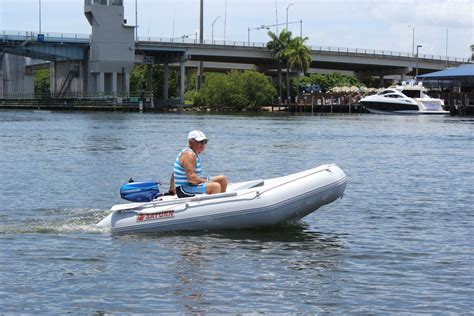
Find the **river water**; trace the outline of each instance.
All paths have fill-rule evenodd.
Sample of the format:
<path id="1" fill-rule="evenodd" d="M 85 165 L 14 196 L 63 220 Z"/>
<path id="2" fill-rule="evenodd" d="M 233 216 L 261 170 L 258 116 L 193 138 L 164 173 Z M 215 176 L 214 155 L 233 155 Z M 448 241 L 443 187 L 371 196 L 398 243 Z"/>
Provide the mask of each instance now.
<path id="1" fill-rule="evenodd" d="M 308 115 L 229 115 L 49 112 L 8 110 L 0 113 L 0 312 L 13 313 L 279 313 L 461 313 L 474 311 L 474 263 L 474 118 L 359 115 L 312 116 Z M 226 173 L 232 182 L 285 175 L 334 161 L 347 173 L 349 180 L 344 197 L 295 223 L 272 228 L 213 232 L 171 233 L 156 235 L 115 235 L 94 226 L 114 204 L 121 203 L 117 189 L 129 179 L 160 179 L 166 189 L 175 155 L 186 143 L 187 132 L 192 129 L 202 129 L 211 139 L 201 160 L 206 174 Z"/>

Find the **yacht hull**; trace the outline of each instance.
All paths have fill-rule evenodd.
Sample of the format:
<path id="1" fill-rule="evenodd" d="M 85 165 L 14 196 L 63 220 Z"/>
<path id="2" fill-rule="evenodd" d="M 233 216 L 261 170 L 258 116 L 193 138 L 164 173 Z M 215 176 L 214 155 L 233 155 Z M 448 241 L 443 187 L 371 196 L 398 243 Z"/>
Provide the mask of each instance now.
<path id="1" fill-rule="evenodd" d="M 389 102 L 380 102 L 362 101 L 361 99 L 361 104 L 366 108 L 368 112 L 376 114 L 409 114 L 414 115 L 419 114 L 419 108 L 417 105 L 413 104 L 387 103 Z"/>

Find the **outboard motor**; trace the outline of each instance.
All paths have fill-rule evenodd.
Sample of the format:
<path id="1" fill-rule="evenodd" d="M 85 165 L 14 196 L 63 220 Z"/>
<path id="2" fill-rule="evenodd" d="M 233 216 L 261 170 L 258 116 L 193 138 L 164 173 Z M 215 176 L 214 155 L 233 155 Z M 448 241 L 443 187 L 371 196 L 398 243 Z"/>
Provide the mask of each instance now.
<path id="1" fill-rule="evenodd" d="M 121 186 L 120 191 L 121 198 L 129 201 L 136 202 L 148 202 L 152 201 L 160 196 L 161 196 L 158 182 L 154 181 L 149 181 L 135 182 L 130 178 L 129 182 Z"/>

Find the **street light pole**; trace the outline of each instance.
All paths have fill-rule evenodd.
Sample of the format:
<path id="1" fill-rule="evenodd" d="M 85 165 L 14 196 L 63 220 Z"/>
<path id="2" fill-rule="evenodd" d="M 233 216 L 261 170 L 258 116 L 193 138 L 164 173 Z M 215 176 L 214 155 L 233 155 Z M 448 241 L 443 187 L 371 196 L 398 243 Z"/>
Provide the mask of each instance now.
<path id="1" fill-rule="evenodd" d="M 175 9 L 173 9 L 173 22 L 172 35 L 172 39 L 175 38 Z"/>
<path id="2" fill-rule="evenodd" d="M 41 0 L 39 0 L 39 34 L 41 34 L 41 21 L 42 23 L 41 18 L 41 14 L 42 16 L 41 11 Z"/>
<path id="3" fill-rule="evenodd" d="M 227 16 L 227 0 L 225 0 L 225 4 L 224 21 L 224 25 L 223 40 L 225 44 L 226 36 L 226 32 Z"/>
<path id="4" fill-rule="evenodd" d="M 418 63 L 419 49 L 420 47 L 421 49 L 422 45 L 417 45 L 416 48 L 416 68 L 415 79 L 418 75 Z"/>
<path id="5" fill-rule="evenodd" d="M 275 15 L 276 21 L 275 19 L 276 23 L 275 21 L 276 28 L 276 32 L 278 35 L 278 0 L 275 0 Z"/>
<path id="6" fill-rule="evenodd" d="M 215 18 L 212 24 L 212 28 L 211 37 L 212 44 L 214 44 L 214 25 L 216 22 L 220 17 L 221 16 L 219 16 Z"/>
<path id="7" fill-rule="evenodd" d="M 446 69 L 448 66 L 448 28 L 446 28 Z"/>
<path id="8" fill-rule="evenodd" d="M 303 23 L 302 19 L 300 19 L 300 36 L 302 39 L 302 23 Z"/>
<path id="9" fill-rule="evenodd" d="M 137 0 L 135 0 L 135 40 L 138 41 L 138 9 Z"/>
<path id="10" fill-rule="evenodd" d="M 200 27 L 199 42 L 202 46 L 203 43 L 204 33 L 204 21 L 203 23 L 204 17 L 204 8 L 203 0 L 200 0 Z M 197 83 L 197 90 L 200 90 L 202 86 L 203 82 L 204 65 L 202 61 L 200 61 L 199 64 L 199 73 Z"/>
<path id="11" fill-rule="evenodd" d="M 286 31 L 288 31 L 288 11 L 290 6 L 295 5 L 292 3 L 288 5 L 286 9 Z"/>
<path id="12" fill-rule="evenodd" d="M 414 55 L 415 43 L 415 27 L 410 25 L 407 27 L 411 27 L 412 29 L 412 55 Z"/>

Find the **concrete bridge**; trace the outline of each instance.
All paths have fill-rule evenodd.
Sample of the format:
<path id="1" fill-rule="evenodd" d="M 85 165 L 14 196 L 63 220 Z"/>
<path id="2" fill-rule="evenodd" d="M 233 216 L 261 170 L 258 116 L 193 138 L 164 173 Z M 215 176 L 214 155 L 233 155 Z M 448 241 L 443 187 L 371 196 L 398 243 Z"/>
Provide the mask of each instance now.
<path id="1" fill-rule="evenodd" d="M 92 26 L 92 35 L 52 33 L 38 34 L 34 32 L 14 31 L 0 31 L 0 67 L 4 54 L 11 54 L 50 62 L 52 77 L 51 91 L 53 95 L 70 94 L 94 94 L 117 95 L 129 92 L 129 74 L 134 63 L 145 64 L 163 64 L 165 77 L 163 90 L 167 99 L 167 83 L 168 67 L 178 67 L 180 71 L 180 98 L 184 100 L 186 69 L 196 70 L 203 61 L 204 68 L 216 71 L 227 71 L 231 69 L 253 69 L 274 76 L 276 72 L 276 65 L 264 43 L 225 41 L 204 41 L 201 45 L 198 40 L 158 38 L 133 38 L 133 26 L 125 25 L 119 17 L 123 16 L 122 2 L 118 0 L 103 0 L 99 1 L 85 0 L 85 14 Z M 426 54 L 414 55 L 408 53 L 363 49 L 324 47 L 311 47 L 312 61 L 309 72 L 328 71 L 338 71 L 349 72 L 360 77 L 367 76 L 375 76 L 383 80 L 384 76 L 396 75 L 403 79 L 406 75 L 415 76 L 415 68 L 422 74 L 469 62 L 467 59 L 436 56 Z M 97 31 L 95 24 L 101 18 L 110 25 L 107 33 Z"/>
<path id="2" fill-rule="evenodd" d="M 226 70 L 235 68 L 240 69 L 253 69 L 270 74 L 276 72 L 276 64 L 272 57 L 270 52 L 266 47 L 266 43 L 253 43 L 228 41 L 224 43 L 205 41 L 202 45 L 195 41 L 179 41 L 162 38 L 141 38 L 136 44 L 137 55 L 145 56 L 160 64 L 170 60 L 178 60 L 179 56 L 183 56 L 189 65 L 197 65 L 197 62 L 204 61 L 206 68 Z M 351 72 L 355 75 L 364 76 L 373 76 L 382 77 L 387 75 L 414 76 L 417 63 L 418 63 L 418 73 L 423 74 L 467 63 L 469 59 L 436 56 L 427 54 L 419 54 L 418 58 L 414 55 L 407 53 L 377 50 L 315 46 L 311 46 L 311 53 L 312 61 L 308 72 L 310 73 L 322 70 Z"/>
<path id="3" fill-rule="evenodd" d="M 235 68 L 232 64 L 250 65 L 267 69 L 273 69 L 275 65 L 270 53 L 265 43 L 233 41 L 204 41 L 203 45 L 194 40 L 182 40 L 163 38 L 140 37 L 134 47 L 138 62 L 143 61 L 142 57 L 153 57 L 156 63 L 167 59 L 174 60 L 178 57 L 185 57 L 186 61 L 203 61 L 215 63 L 227 64 L 229 68 Z M 399 74 L 400 69 L 412 68 L 416 67 L 416 55 L 408 53 L 383 50 L 375 50 L 359 48 L 348 48 L 321 46 L 310 46 L 312 58 L 311 68 L 355 72 L 366 71 L 373 72 L 379 75 L 381 71 L 390 74 Z M 90 40 L 90 35 L 84 34 L 46 33 L 40 43 L 37 38 L 38 34 L 34 32 L 22 31 L 0 31 L 0 52 L 19 55 L 36 59 L 49 61 L 82 60 L 87 59 L 85 54 L 89 48 Z M 419 54 L 419 74 L 439 70 L 469 62 L 469 60 L 465 58 L 439 56 L 427 54 Z M 411 70 L 406 75 L 414 75 Z M 242 66 L 243 70 L 250 67 Z"/>

